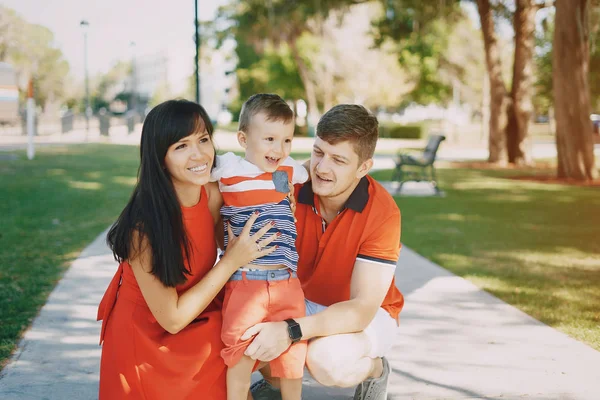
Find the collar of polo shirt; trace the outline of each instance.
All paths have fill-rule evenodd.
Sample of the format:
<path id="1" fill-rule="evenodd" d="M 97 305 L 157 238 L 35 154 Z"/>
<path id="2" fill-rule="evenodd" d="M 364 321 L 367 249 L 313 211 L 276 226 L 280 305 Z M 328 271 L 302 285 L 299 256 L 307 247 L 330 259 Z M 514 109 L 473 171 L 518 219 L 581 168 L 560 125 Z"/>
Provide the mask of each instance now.
<path id="1" fill-rule="evenodd" d="M 349 197 L 343 208 L 343 210 L 347 208 L 360 213 L 363 211 L 367 204 L 369 199 L 369 186 L 370 184 L 366 176 L 361 178 L 359 183 Z M 311 182 L 309 181 L 301 187 L 298 193 L 298 203 L 309 205 L 315 208 L 314 197 L 314 191 L 313 193 Z"/>

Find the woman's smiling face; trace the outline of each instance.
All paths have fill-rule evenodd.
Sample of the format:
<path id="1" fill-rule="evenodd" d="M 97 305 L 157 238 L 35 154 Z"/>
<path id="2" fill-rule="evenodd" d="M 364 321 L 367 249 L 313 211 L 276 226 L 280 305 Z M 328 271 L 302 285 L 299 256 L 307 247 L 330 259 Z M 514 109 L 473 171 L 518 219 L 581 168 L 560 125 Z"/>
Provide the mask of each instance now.
<path id="1" fill-rule="evenodd" d="M 181 139 L 170 146 L 165 157 L 164 162 L 165 167 L 170 176 L 176 190 L 179 188 L 183 189 L 187 186 L 201 186 L 209 182 L 211 168 L 213 164 L 215 154 L 210 135 L 207 131 L 194 133 Z"/>

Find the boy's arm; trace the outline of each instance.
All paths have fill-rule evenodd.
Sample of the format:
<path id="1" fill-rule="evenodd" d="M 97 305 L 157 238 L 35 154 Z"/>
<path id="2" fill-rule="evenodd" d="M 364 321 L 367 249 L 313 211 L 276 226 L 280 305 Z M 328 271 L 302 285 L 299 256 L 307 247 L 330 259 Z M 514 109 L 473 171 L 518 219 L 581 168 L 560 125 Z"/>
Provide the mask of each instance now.
<path id="1" fill-rule="evenodd" d="M 306 182 L 309 178 L 308 169 L 302 164 L 290 157 L 289 157 L 284 161 L 283 165 L 290 166 L 293 168 L 292 184 L 297 184 Z"/>

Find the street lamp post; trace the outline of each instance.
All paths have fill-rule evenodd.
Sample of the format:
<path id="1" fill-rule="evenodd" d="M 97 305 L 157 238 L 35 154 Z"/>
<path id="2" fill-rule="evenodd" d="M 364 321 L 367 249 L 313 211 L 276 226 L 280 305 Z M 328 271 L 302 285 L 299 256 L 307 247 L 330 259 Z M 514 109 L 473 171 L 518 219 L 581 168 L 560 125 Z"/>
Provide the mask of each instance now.
<path id="1" fill-rule="evenodd" d="M 88 21 L 84 20 L 80 21 L 80 26 L 83 30 L 84 42 L 84 60 L 85 82 L 85 107 L 86 129 L 86 140 L 88 139 L 89 133 L 89 122 L 91 115 L 91 110 L 89 92 L 88 62 L 87 36 L 89 25 Z"/>
<path id="2" fill-rule="evenodd" d="M 200 103 L 201 99 L 200 86 L 200 70 L 199 66 L 200 50 L 199 22 L 198 19 L 198 0 L 194 0 L 195 4 L 195 44 L 196 48 L 195 59 L 195 92 L 196 102 Z"/>
<path id="3" fill-rule="evenodd" d="M 135 50 L 136 44 L 133 40 L 130 43 L 130 48 L 132 49 L 131 74 L 131 95 L 130 99 L 131 103 L 131 110 L 135 113 L 132 115 L 137 115 L 137 70 Z"/>
<path id="4" fill-rule="evenodd" d="M 34 158 L 35 154 L 34 142 L 35 126 L 35 109 L 34 94 L 33 77 L 33 73 L 28 82 L 26 123 L 28 139 L 27 154 L 28 159 L 31 160 Z"/>

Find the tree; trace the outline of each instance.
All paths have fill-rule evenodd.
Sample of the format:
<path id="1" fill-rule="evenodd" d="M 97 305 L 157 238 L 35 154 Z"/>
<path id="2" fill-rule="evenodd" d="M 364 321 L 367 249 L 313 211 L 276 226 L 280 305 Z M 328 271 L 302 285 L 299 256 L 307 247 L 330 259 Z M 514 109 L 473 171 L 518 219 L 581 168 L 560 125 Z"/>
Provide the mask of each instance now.
<path id="1" fill-rule="evenodd" d="M 592 110 L 597 113 L 600 113 L 600 0 L 592 0 L 591 5 L 590 14 L 591 16 L 589 20 L 591 22 L 590 31 L 590 53 L 589 80 Z"/>
<path id="2" fill-rule="evenodd" d="M 131 95 L 130 91 L 126 90 L 124 82 L 130 79 L 132 62 L 126 61 L 119 61 L 112 66 L 108 72 L 96 75 L 92 80 L 91 107 L 94 112 L 98 112 L 102 108 L 108 109 L 114 100 L 118 100 L 129 104 L 131 100 Z M 82 102 L 81 107 L 83 112 L 84 105 Z"/>
<path id="3" fill-rule="evenodd" d="M 489 79 L 490 101 L 489 138 L 488 144 L 489 154 L 488 161 L 494 163 L 499 162 L 505 158 L 506 150 L 506 140 L 505 133 L 507 120 L 506 115 L 509 105 L 510 100 L 502 75 L 502 59 L 500 55 L 500 50 L 496 33 L 493 11 L 489 0 L 477 0 L 477 4 L 485 50 L 485 56 L 488 75 Z"/>
<path id="4" fill-rule="evenodd" d="M 310 33 L 314 22 L 327 18 L 331 10 L 342 10 L 353 4 L 365 2 L 362 0 L 321 0 L 317 2 L 301 2 L 285 0 L 273 0 L 266 2 L 262 0 L 246 0 L 242 1 L 233 1 L 220 9 L 217 24 L 221 21 L 231 21 L 227 27 L 220 31 L 226 35 L 242 38 L 260 54 L 269 44 L 278 47 L 282 44 L 286 44 L 294 61 L 304 88 L 309 110 L 310 119 L 316 122 L 320 113 L 319 104 L 317 97 L 317 88 L 310 76 L 310 66 L 302 56 L 298 41 L 304 33 Z"/>
<path id="5" fill-rule="evenodd" d="M 44 108 L 48 101 L 62 99 L 65 94 L 65 85 L 69 71 L 69 66 L 61 51 L 54 47 L 54 36 L 50 30 L 42 26 L 28 23 L 16 14 L 13 10 L 0 6 L 0 61 L 10 62 L 16 70 L 22 101 L 24 98 L 29 79 L 33 77 L 35 86 L 34 97 L 37 104 Z"/>
<path id="6" fill-rule="evenodd" d="M 503 162 L 506 156 L 509 163 L 517 164 L 528 162 L 530 158 L 523 145 L 528 135 L 528 131 L 533 109 L 533 90 L 534 78 L 533 74 L 535 39 L 535 19 L 537 11 L 548 6 L 547 1 L 526 0 L 504 1 L 476 0 L 484 39 L 489 80 L 490 85 L 489 158 L 489 162 Z M 508 90 L 502 78 L 502 60 L 499 54 L 498 40 L 496 36 L 495 21 L 495 14 L 512 19 L 514 34 L 514 55 L 511 90 Z M 508 8 L 514 2 L 514 11 Z"/>
<path id="7" fill-rule="evenodd" d="M 507 128 L 506 132 L 507 140 L 507 154 L 509 163 L 518 164 L 530 161 L 523 146 L 526 137 L 533 110 L 533 73 L 535 38 L 535 17 L 538 10 L 545 6 L 543 3 L 536 4 L 534 0 L 516 0 L 516 8 L 513 19 L 513 26 L 515 34 L 515 52 L 514 57 L 512 87 L 510 92 L 511 100 L 509 104 Z"/>
<path id="8" fill-rule="evenodd" d="M 264 91 L 274 92 L 290 99 L 306 98 L 313 123 L 321 110 L 327 110 L 337 102 L 358 102 L 373 108 L 380 106 L 396 106 L 407 89 L 406 75 L 389 49 L 389 42 L 380 49 L 373 47 L 373 38 L 369 35 L 371 19 L 383 12 L 379 2 L 335 1 L 330 0 L 310 5 L 303 4 L 291 9 L 288 3 L 272 2 L 272 8 L 262 2 L 259 6 L 264 8 L 261 15 L 259 8 L 247 9 L 253 1 L 232 2 L 220 10 L 220 18 L 212 26 L 221 41 L 226 37 L 232 37 L 237 41 L 236 53 L 239 61 L 236 70 L 242 100 L 254 93 Z M 270 31 L 279 24 L 285 25 L 285 34 L 278 30 Z M 272 21 L 274 26 L 264 27 Z"/>
<path id="9" fill-rule="evenodd" d="M 384 16 L 374 22 L 376 42 L 379 45 L 387 39 L 392 39 L 396 44 L 396 51 L 400 64 L 408 73 L 414 85 L 412 90 L 406 98 L 406 102 L 415 102 L 423 104 L 434 103 L 448 103 L 452 97 L 452 85 L 455 80 L 463 81 L 464 69 L 462 65 L 453 62 L 448 51 L 449 37 L 459 22 L 463 22 L 466 18 L 461 11 L 457 0 L 437 1 L 424 2 L 416 0 L 382 0 L 385 10 Z"/>
<path id="10" fill-rule="evenodd" d="M 323 110 L 327 110 L 337 103 L 360 103 L 372 109 L 380 107 L 397 107 L 413 86 L 406 72 L 401 66 L 390 41 L 376 47 L 371 32 L 371 21 L 381 16 L 383 9 L 379 3 L 373 2 L 364 4 L 356 4 L 343 11 L 332 10 L 327 19 L 319 22 L 319 26 L 310 34 L 305 32 L 298 42 L 302 55 L 310 69 L 310 78 L 315 86 L 318 101 Z"/>
<path id="11" fill-rule="evenodd" d="M 247 98 L 256 93 L 276 93 L 285 98 L 301 98 L 304 94 L 304 88 L 288 46 L 275 47 L 270 45 L 265 47 L 261 55 L 257 54 L 253 47 L 242 40 L 237 41 L 236 53 L 238 60 L 236 71 L 240 97 L 239 101 L 233 104 L 235 111 L 240 111 L 241 105 Z"/>
<path id="12" fill-rule="evenodd" d="M 535 92 L 534 99 L 534 112 L 538 115 L 543 115 L 554 114 L 551 110 L 553 106 L 552 79 L 552 44 L 554 33 L 554 9 L 541 21 L 542 29 L 536 33 L 536 45 L 535 68 L 536 81 L 534 85 Z"/>
<path id="13" fill-rule="evenodd" d="M 561 178 L 571 178 L 577 180 L 589 180 L 597 178 L 598 174 L 595 165 L 592 130 L 589 117 L 591 110 L 589 86 L 590 46 L 590 27 L 589 20 L 591 4 L 589 0 L 557 0 L 553 52 L 553 85 L 556 120 L 556 134 L 558 158 L 557 176 Z"/>

